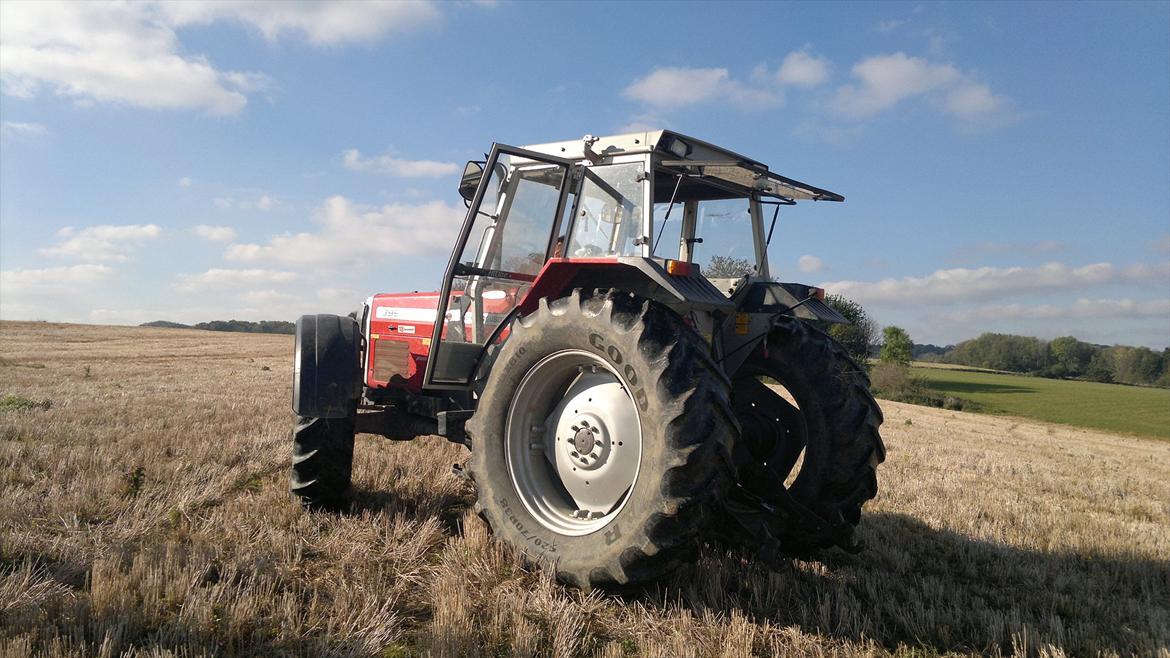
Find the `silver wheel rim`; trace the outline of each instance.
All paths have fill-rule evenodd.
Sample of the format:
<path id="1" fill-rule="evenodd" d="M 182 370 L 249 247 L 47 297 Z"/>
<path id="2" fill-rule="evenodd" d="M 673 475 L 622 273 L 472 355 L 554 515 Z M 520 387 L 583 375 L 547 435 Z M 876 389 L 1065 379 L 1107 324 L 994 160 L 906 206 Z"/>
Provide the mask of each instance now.
<path id="1" fill-rule="evenodd" d="M 626 504 L 638 476 L 642 442 L 640 416 L 623 377 L 598 356 L 581 350 L 565 350 L 549 355 L 532 367 L 521 381 L 510 406 L 505 427 L 504 448 L 510 478 L 525 508 L 542 526 L 561 535 L 578 536 L 595 532 L 612 521 Z"/>

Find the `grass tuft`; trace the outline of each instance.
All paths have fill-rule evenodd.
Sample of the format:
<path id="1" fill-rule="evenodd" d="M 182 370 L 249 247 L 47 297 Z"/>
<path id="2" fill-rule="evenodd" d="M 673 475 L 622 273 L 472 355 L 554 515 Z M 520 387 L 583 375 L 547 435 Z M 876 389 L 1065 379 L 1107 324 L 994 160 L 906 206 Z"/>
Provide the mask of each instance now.
<path id="1" fill-rule="evenodd" d="M 0 400 L 0 412 L 47 410 L 51 408 L 52 404 L 51 400 L 36 400 L 12 394 L 6 394 Z"/>

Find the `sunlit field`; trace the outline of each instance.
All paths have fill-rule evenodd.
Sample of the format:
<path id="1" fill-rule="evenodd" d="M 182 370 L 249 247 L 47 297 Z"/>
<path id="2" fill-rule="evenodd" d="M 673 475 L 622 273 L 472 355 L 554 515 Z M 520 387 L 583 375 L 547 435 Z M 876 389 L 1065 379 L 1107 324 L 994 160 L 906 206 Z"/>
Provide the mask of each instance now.
<path id="1" fill-rule="evenodd" d="M 912 375 L 924 378 L 929 388 L 943 395 L 955 396 L 975 402 L 979 411 L 986 413 L 1017 416 L 1056 423 L 1170 440 L 1170 389 L 1142 387 L 1082 381 L 1060 380 L 1012 374 L 981 371 L 915 367 Z"/>
<path id="2" fill-rule="evenodd" d="M 967 654 L 1170 656 L 1170 443 L 1000 417 L 883 403 L 888 460 L 879 471 L 880 496 L 867 507 L 860 534 L 868 546 L 859 556 L 830 551 L 817 560 L 765 565 L 716 544 L 702 546 L 700 562 L 642 592 L 585 594 L 559 585 L 496 544 L 472 509 L 472 487 L 451 473 L 451 464 L 467 460 L 467 450 L 434 436 L 404 443 L 359 436 L 355 464 L 356 500 L 347 514 L 307 514 L 287 498 L 291 337 L 175 330 L 0 322 L 0 654 L 11 656 L 225 655 L 484 656 L 726 656 L 771 655 L 857 656 Z"/>

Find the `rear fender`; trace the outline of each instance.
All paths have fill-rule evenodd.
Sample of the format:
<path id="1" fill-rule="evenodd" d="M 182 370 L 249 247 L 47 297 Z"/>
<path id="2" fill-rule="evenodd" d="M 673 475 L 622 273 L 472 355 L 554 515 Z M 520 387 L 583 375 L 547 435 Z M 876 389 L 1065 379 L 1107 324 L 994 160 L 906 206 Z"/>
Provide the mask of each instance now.
<path id="1" fill-rule="evenodd" d="M 818 320 L 833 323 L 848 323 L 848 320 L 818 297 L 823 297 L 823 290 L 804 284 L 767 281 L 755 281 L 750 284 L 741 296 L 737 295 L 737 311 L 744 313 L 785 314 L 808 320 Z"/>
<path id="2" fill-rule="evenodd" d="M 361 352 L 362 336 L 358 322 L 352 318 L 334 315 L 303 315 L 296 322 L 292 406 L 295 413 L 300 416 L 320 418 L 344 418 L 353 413 L 354 403 L 360 398 L 362 385 L 361 368 Z"/>
<path id="3" fill-rule="evenodd" d="M 662 262 L 656 259 L 636 257 L 615 258 L 595 258 L 549 259 L 519 306 L 520 314 L 526 315 L 536 309 L 541 298 L 555 299 L 576 288 L 621 290 L 663 303 L 684 315 L 691 310 L 730 312 L 735 305 L 704 277 L 700 275 L 696 266 L 685 274 L 673 275 L 667 272 Z"/>

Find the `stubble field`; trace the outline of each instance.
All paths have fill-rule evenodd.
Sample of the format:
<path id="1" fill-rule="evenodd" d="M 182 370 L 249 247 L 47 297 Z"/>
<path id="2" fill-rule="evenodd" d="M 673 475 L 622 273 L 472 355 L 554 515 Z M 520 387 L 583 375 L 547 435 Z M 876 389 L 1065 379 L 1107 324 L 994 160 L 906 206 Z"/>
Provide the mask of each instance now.
<path id="1" fill-rule="evenodd" d="M 868 550 L 766 567 L 716 545 L 704 546 L 700 562 L 642 593 L 619 595 L 565 589 L 492 542 L 485 526 L 471 511 L 472 487 L 451 474 L 451 464 L 467 459 L 467 451 L 434 436 L 402 444 L 360 435 L 355 458 L 356 502 L 347 515 L 307 514 L 288 500 L 290 337 L 175 330 L 0 322 L 0 655 L 101 656 L 135 655 L 585 656 L 906 655 L 965 654 L 1170 655 L 1170 443 L 1037 423 L 883 402 L 888 459 L 879 472 L 880 496 L 868 506 L 861 532 Z"/>

